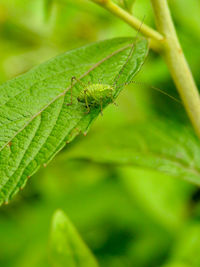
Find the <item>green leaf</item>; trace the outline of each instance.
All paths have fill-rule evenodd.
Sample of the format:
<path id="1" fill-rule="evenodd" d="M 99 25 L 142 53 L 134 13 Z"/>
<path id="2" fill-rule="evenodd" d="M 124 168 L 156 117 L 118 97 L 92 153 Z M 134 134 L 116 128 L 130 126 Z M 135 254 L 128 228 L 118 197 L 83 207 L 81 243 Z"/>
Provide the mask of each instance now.
<path id="1" fill-rule="evenodd" d="M 190 267 L 192 266 L 182 263 L 172 263 L 164 265 L 161 267 Z"/>
<path id="2" fill-rule="evenodd" d="M 121 174 L 121 182 L 125 187 L 132 199 L 137 201 L 138 205 L 143 209 L 143 211 L 148 213 L 150 217 L 160 225 L 161 225 L 171 233 L 176 233 L 185 222 L 185 215 L 187 211 L 187 207 L 188 199 L 191 195 L 191 191 L 194 190 L 194 186 L 190 185 L 190 187 L 185 181 L 177 179 L 165 174 L 150 170 L 145 170 L 127 166 L 127 167 L 120 168 Z"/>
<path id="3" fill-rule="evenodd" d="M 76 158 L 83 158 L 105 163 L 125 165 L 129 165 L 156 170 L 162 172 L 181 178 L 197 185 L 200 185 L 200 149 L 199 142 L 190 129 L 168 121 L 163 122 L 150 120 L 152 121 L 134 125 L 126 125 L 119 127 L 106 130 L 101 130 L 101 134 L 97 133 L 83 141 L 82 144 L 78 144 L 69 151 L 67 155 L 63 155 L 63 158 L 67 157 Z"/>
<path id="4" fill-rule="evenodd" d="M 51 14 L 52 8 L 53 8 L 54 0 L 44 0 L 44 8 L 45 20 L 48 21 Z"/>
<path id="5" fill-rule="evenodd" d="M 162 266 L 165 267 L 195 267 L 199 267 L 200 265 L 200 257 L 199 253 L 200 241 L 200 224 L 197 222 L 192 222 L 192 220 L 189 224 L 185 225 L 185 227 L 181 229 L 181 234 L 179 234 L 179 238 L 175 244 L 174 242 L 173 250 L 170 262 L 169 264 Z"/>
<path id="6" fill-rule="evenodd" d="M 131 11 L 134 4 L 135 0 L 123 0 L 124 2 L 124 6 L 126 10 Z"/>
<path id="7" fill-rule="evenodd" d="M 52 266 L 59 267 L 65 266 L 72 267 L 98 267 L 96 260 L 87 246 L 83 241 L 70 221 L 63 211 L 57 210 L 53 217 L 51 234 L 50 247 L 50 255 L 52 263 Z"/>
<path id="8" fill-rule="evenodd" d="M 66 104 L 70 102 L 70 91 L 71 79 L 74 75 L 84 83 L 99 83 L 99 79 L 106 84 L 112 84 L 115 79 L 119 76 L 119 73 L 127 59 L 133 39 L 127 38 L 117 38 L 96 43 L 67 52 L 33 69 L 27 73 L 0 86 L 0 203 L 7 201 L 21 188 L 24 186 L 28 178 L 35 173 L 42 164 L 45 166 L 61 149 L 77 135 L 81 132 L 86 133 L 93 120 L 97 117 L 100 111 L 100 107 L 96 107 L 92 108 L 89 114 L 85 114 L 86 109 L 84 104 L 77 101 L 77 97 L 80 91 L 83 89 L 79 82 L 73 88 L 73 105 L 67 106 Z M 132 79 L 134 75 L 138 72 L 144 61 L 148 50 L 148 44 L 146 40 L 138 40 L 135 44 L 135 48 L 126 65 L 118 81 L 119 85 Z M 123 86 L 118 86 L 115 91 L 115 98 L 119 93 Z"/>
<path id="9" fill-rule="evenodd" d="M 115 0 L 116 3 L 123 8 L 128 11 L 131 12 L 134 4 L 135 2 L 135 0 Z"/>

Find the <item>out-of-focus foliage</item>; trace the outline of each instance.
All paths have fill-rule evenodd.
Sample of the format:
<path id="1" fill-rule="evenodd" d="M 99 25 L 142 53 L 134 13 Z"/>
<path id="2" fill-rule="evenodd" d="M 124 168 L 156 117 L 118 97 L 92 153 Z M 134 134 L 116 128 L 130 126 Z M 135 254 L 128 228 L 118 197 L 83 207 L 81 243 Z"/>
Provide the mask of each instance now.
<path id="1" fill-rule="evenodd" d="M 87 247 L 81 239 L 75 228 L 73 226 L 70 221 L 67 217 L 61 210 L 57 210 L 53 216 L 51 234 L 50 247 L 50 251 L 49 256 L 51 260 L 53 266 L 57 267 L 68 266 L 77 267 L 75 266 L 86 267 L 90 266 L 93 267 L 97 267 L 98 265 L 95 259 Z"/>
<path id="2" fill-rule="evenodd" d="M 157 266 L 178 267 L 199 267 L 198 249 L 199 245 L 200 209 L 199 188 L 184 181 L 153 170 L 148 170 L 138 167 L 94 162 L 84 159 L 67 160 L 67 148 L 60 156 L 63 160 L 56 159 L 48 166 L 31 178 L 26 188 L 8 205 L 0 207 L 0 266 L 30 267 L 41 266 L 51 266 L 47 249 L 52 215 L 57 208 L 63 209 L 71 220 L 83 239 L 97 259 L 100 266 L 119 267 L 153 267 Z M 62 52 L 99 40 L 115 37 L 133 36 L 135 32 L 127 25 L 93 3 L 83 0 L 54 0 L 47 12 L 46 1 L 42 0 L 0 0 L 0 81 L 3 82 L 25 72 L 34 66 Z M 154 122 L 160 120 L 168 126 L 166 120 L 181 124 L 187 128 L 189 124 L 182 107 L 165 96 L 156 92 L 146 86 L 129 85 L 122 93 L 118 99 L 118 107 L 110 106 L 105 110 L 103 117 L 99 117 L 93 126 L 89 136 L 76 139 L 68 147 L 72 150 L 94 134 L 100 135 L 105 129 L 112 134 L 106 137 L 108 141 L 114 134 L 109 129 L 131 124 L 133 130 L 136 123 Z M 197 82 L 200 86 L 199 73 L 200 55 L 199 51 L 200 41 L 200 7 L 198 1 L 169 0 L 172 13 L 183 48 Z M 136 80 L 156 86 L 177 97 L 174 86 L 171 81 L 169 73 L 162 59 L 158 55 L 151 53 Z M 145 16 L 145 22 L 154 25 L 150 1 L 142 0 L 136 0 L 133 7 L 133 13 L 141 19 Z M 144 131 L 150 131 L 149 125 Z"/>
<path id="3" fill-rule="evenodd" d="M 126 10 L 130 12 L 132 11 L 133 6 L 135 2 L 135 0 L 115 0 L 114 2 Z"/>
<path id="4" fill-rule="evenodd" d="M 112 164 L 129 165 L 152 169 L 179 177 L 195 184 L 200 185 L 200 170 L 199 166 L 200 156 L 199 142 L 192 132 L 185 127 L 181 127 L 178 123 L 172 123 L 168 121 L 158 122 L 156 120 L 152 123 L 143 123 L 131 125 L 124 125 L 102 130 L 100 135 L 98 130 L 81 143 L 77 143 L 71 150 L 66 150 L 62 157 L 65 159 L 68 158 L 79 158 L 90 160 L 97 162 Z"/>

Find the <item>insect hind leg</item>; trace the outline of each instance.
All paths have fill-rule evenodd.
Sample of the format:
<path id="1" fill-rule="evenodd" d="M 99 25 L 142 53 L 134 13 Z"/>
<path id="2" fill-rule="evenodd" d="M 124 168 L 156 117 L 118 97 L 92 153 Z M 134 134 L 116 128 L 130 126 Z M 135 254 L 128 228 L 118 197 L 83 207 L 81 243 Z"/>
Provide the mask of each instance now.
<path id="1" fill-rule="evenodd" d="M 73 83 L 76 78 L 73 76 L 71 79 L 71 83 L 70 92 L 70 96 L 71 100 L 70 103 L 65 104 L 68 106 L 69 106 L 73 104 L 73 100 L 72 102 L 73 95 L 72 90 L 74 84 Z"/>

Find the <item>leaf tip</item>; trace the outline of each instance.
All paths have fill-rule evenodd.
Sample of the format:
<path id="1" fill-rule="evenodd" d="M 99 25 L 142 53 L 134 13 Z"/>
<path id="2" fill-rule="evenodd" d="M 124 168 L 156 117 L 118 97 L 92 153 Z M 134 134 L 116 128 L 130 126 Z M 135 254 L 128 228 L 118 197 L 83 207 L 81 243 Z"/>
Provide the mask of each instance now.
<path id="1" fill-rule="evenodd" d="M 53 223 L 53 228 L 55 229 L 59 224 L 60 226 L 60 223 L 67 220 L 67 216 L 66 215 L 61 209 L 58 209 L 54 212 L 53 217 L 53 221 L 52 219 Z"/>

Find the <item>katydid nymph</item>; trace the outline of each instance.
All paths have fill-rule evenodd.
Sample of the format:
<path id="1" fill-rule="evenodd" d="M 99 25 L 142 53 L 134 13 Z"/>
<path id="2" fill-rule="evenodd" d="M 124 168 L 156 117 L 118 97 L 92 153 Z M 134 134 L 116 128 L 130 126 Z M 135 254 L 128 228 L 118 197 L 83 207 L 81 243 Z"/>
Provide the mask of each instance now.
<path id="1" fill-rule="evenodd" d="M 77 101 L 85 104 L 86 110 L 85 114 L 89 113 L 92 107 L 97 107 L 99 106 L 101 110 L 101 114 L 102 114 L 103 108 L 104 103 L 112 103 L 116 105 L 114 101 L 116 89 L 120 86 L 124 86 L 132 83 L 136 84 L 145 85 L 144 83 L 140 82 L 133 81 L 126 82 L 122 84 L 118 84 L 118 81 L 126 66 L 134 50 L 136 42 L 137 42 L 139 32 L 142 25 L 142 23 L 136 35 L 135 40 L 132 45 L 129 53 L 126 60 L 114 81 L 109 84 L 100 83 L 92 83 L 90 82 L 86 83 L 86 84 L 79 79 L 75 77 L 75 76 L 71 78 L 71 85 L 69 89 L 71 93 L 71 101 L 66 105 L 72 105 L 73 103 L 73 88 L 75 84 L 75 83 L 79 83 L 83 89 L 79 94 L 77 97 Z M 153 89 L 160 92 L 174 100 L 180 103 L 180 101 L 174 97 L 168 94 L 164 91 L 156 87 L 153 86 L 149 86 Z"/>

